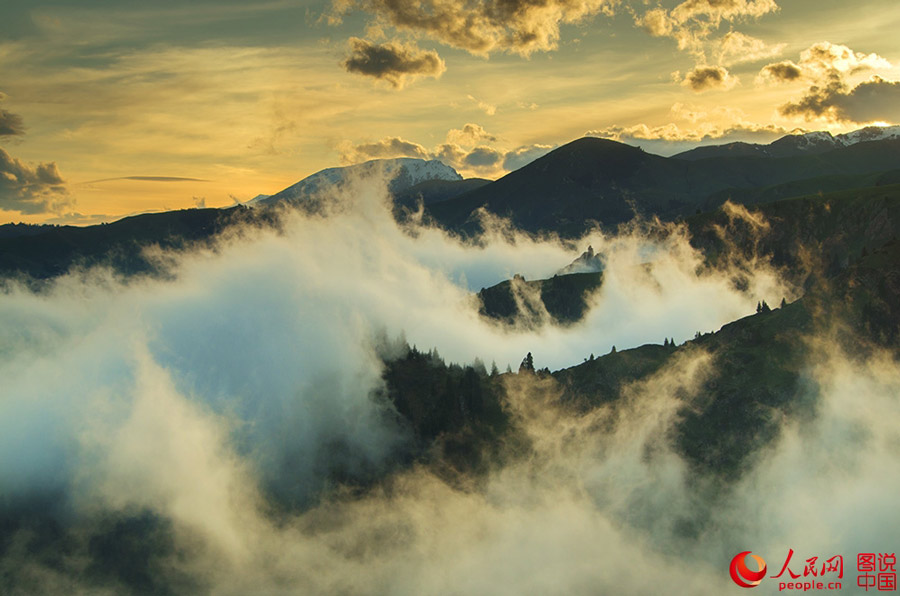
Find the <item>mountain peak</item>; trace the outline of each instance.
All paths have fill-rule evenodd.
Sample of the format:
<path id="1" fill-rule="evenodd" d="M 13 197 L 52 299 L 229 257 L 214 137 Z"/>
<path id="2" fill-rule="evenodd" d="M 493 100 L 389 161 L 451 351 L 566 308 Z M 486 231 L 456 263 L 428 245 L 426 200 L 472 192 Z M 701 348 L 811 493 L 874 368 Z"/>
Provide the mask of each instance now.
<path id="1" fill-rule="evenodd" d="M 390 159 L 377 159 L 347 166 L 327 168 L 313 174 L 269 197 L 254 202 L 258 204 L 272 204 L 284 200 L 303 200 L 334 186 L 340 186 L 357 177 L 383 175 L 388 181 L 389 188 L 392 193 L 401 192 L 423 182 L 434 180 L 459 181 L 464 178 L 451 167 L 437 160 L 425 160 L 417 158 L 394 158 Z"/>

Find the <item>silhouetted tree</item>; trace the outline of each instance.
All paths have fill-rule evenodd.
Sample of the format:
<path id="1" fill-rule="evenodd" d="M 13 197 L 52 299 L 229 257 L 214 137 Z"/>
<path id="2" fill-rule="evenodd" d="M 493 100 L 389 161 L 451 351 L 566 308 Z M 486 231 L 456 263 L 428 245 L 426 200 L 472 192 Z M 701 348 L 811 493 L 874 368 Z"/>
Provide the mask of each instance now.
<path id="1" fill-rule="evenodd" d="M 492 365 L 490 373 L 491 377 L 495 377 L 499 375 L 499 371 L 497 366 L 496 361 L 492 361 Z"/>
<path id="2" fill-rule="evenodd" d="M 781 309 L 785 308 L 786 304 L 786 300 L 783 296 L 780 306 Z"/>
<path id="3" fill-rule="evenodd" d="M 761 306 L 761 312 L 764 313 L 770 313 L 771 309 L 767 303 L 763 299 Z"/>
<path id="4" fill-rule="evenodd" d="M 521 363 L 519 368 L 519 372 L 535 372 L 532 353 L 528 352 L 526 356 Z"/>
<path id="5" fill-rule="evenodd" d="M 616 349 L 615 345 L 613 345 L 610 352 L 611 354 L 615 354 L 616 353 Z"/>

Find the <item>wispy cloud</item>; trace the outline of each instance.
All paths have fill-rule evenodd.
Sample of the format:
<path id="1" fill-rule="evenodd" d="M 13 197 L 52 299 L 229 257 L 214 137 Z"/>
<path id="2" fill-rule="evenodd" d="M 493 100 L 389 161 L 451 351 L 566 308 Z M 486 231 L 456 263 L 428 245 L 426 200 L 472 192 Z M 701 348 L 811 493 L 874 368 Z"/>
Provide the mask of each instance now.
<path id="1" fill-rule="evenodd" d="M 108 178 L 87 181 L 80 184 L 89 184 L 106 182 L 124 180 L 158 182 L 207 182 L 210 180 L 187 177 L 161 176 L 145 176 L 138 175 L 134 176 L 128 176 Z"/>
<path id="2" fill-rule="evenodd" d="M 470 94 L 466 96 L 468 99 L 477 104 L 478 108 L 482 110 L 486 115 L 491 116 L 495 115 L 497 111 L 497 106 L 495 105 L 479 99 Z"/>
<path id="3" fill-rule="evenodd" d="M 676 40 L 680 49 L 702 54 L 704 42 L 725 22 L 731 23 L 750 18 L 758 18 L 778 10 L 778 5 L 772 0 L 685 0 L 670 10 L 661 7 L 650 9 L 643 13 L 635 13 L 635 22 L 653 36 L 662 37 L 670 37 Z"/>

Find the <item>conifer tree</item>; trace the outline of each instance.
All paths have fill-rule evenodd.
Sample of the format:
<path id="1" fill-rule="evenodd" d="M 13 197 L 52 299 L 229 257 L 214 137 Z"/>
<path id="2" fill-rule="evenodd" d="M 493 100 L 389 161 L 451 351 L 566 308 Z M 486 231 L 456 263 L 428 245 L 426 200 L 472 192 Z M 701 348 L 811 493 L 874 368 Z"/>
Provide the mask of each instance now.
<path id="1" fill-rule="evenodd" d="M 535 372 L 532 353 L 528 352 L 526 356 L 521 363 L 519 368 L 519 372 Z"/>

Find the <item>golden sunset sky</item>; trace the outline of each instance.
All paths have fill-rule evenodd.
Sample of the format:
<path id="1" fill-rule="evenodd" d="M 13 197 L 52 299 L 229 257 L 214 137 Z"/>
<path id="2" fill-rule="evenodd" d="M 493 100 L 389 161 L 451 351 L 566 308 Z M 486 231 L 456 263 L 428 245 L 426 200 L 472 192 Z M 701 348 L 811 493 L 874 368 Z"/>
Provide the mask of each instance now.
<path id="1" fill-rule="evenodd" d="M 83 224 L 114 220 L 128 214 L 200 206 L 219 207 L 277 191 L 320 169 L 383 157 L 438 157 L 466 176 L 496 178 L 559 145 L 588 134 L 617 139 L 666 156 L 702 143 L 767 142 L 796 129 L 846 132 L 873 123 L 900 123 L 900 3 L 895 0 L 690 0 L 671 2 L 595 0 L 298 0 L 244 1 L 2 0 L 0 26 L 0 223 L 21 221 Z"/>

